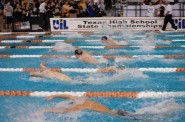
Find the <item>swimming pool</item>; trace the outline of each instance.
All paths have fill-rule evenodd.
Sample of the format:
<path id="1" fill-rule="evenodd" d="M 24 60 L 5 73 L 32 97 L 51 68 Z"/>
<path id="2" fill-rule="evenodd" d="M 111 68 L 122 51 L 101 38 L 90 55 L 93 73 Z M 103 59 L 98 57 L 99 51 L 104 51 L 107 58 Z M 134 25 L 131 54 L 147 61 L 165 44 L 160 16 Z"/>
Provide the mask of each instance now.
<path id="1" fill-rule="evenodd" d="M 42 37 L 35 40 L 43 40 L 38 43 L 32 41 L 34 37 L 26 35 L 13 35 L 14 38 L 8 37 L 4 39 L 2 34 L 0 54 L 0 80 L 0 91 L 29 91 L 34 92 L 36 91 L 48 93 L 40 93 L 36 95 L 20 96 L 0 96 L 0 122 L 61 122 L 61 121 L 96 122 L 110 121 L 114 122 L 131 121 L 174 121 L 183 122 L 185 115 L 185 100 L 184 96 L 185 82 L 185 73 L 183 68 L 185 68 L 185 33 L 181 32 L 177 33 L 160 33 L 139 31 L 137 32 L 130 32 L 130 36 L 115 33 L 112 38 L 116 40 L 126 40 L 120 42 L 120 45 L 127 45 L 116 48 L 105 47 L 107 45 L 100 42 L 100 38 L 105 34 L 81 34 L 75 33 L 55 35 L 51 38 L 44 38 Z M 112 97 L 103 97 L 99 94 L 93 95 L 98 97 L 92 97 L 88 98 L 104 105 L 111 109 L 120 110 L 125 110 L 138 114 L 134 117 L 125 117 L 113 116 L 88 110 L 66 114 L 61 114 L 49 113 L 41 114 L 37 111 L 58 106 L 67 106 L 66 100 L 58 98 L 50 101 L 45 100 L 45 96 L 51 92 L 134 92 L 139 92 L 145 94 L 136 97 L 135 99 L 128 95 L 121 98 L 119 94 Z M 30 77 L 28 72 L 27 72 L 22 68 L 39 68 L 41 62 L 46 62 L 48 68 L 62 68 L 63 73 L 73 78 L 75 80 L 69 82 L 65 81 L 60 81 L 56 79 L 49 79 Z M 74 57 L 74 48 L 69 45 L 77 46 L 81 46 L 81 48 L 93 53 L 92 55 L 99 58 L 98 61 L 101 63 L 97 65 L 86 63 Z M 115 70 L 118 72 L 98 72 L 97 69 L 109 68 L 114 69 L 123 68 L 125 69 Z M 51 50 L 55 45 L 54 41 L 61 50 L 59 52 L 54 52 Z M 52 56 L 67 55 L 72 57 L 66 58 L 52 57 Z M 66 43 L 62 42 L 65 40 L 78 40 L 78 42 Z M 8 95 L 8 93 L 0 93 L 3 94 Z M 18 39 L 14 37 L 19 36 Z M 165 40 L 172 40 L 170 41 L 163 41 Z M 25 40 L 31 40 L 26 42 Z M 17 47 L 21 45 L 22 47 Z"/>

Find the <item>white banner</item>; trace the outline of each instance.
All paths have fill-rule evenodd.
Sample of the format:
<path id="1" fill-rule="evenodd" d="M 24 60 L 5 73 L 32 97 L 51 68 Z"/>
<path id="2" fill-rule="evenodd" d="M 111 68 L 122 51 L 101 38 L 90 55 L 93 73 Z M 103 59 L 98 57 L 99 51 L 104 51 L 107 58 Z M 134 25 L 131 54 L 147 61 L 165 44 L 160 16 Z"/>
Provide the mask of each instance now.
<path id="1" fill-rule="evenodd" d="M 97 31 L 101 29 L 103 24 L 105 24 L 112 28 L 114 30 L 132 29 L 145 30 L 158 30 L 162 29 L 164 18 L 154 17 L 103 17 L 99 18 L 52 18 L 50 19 L 51 31 L 94 31 L 92 32 Z M 178 27 L 178 29 L 185 29 L 185 17 L 175 17 L 173 18 L 175 23 Z M 168 23 L 167 29 L 171 29 L 170 23 L 169 25 Z"/>

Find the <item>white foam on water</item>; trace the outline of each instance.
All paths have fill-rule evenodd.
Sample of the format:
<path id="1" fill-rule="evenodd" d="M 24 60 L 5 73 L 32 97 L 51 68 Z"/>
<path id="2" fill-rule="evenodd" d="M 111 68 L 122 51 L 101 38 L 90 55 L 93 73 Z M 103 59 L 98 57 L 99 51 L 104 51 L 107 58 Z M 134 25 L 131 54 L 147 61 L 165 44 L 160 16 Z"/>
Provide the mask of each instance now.
<path id="1" fill-rule="evenodd" d="M 136 58 L 130 58 L 132 59 L 126 58 L 115 58 L 115 62 L 118 63 L 122 63 L 131 64 L 137 62 L 144 62 L 150 60 L 154 60 L 157 58 L 150 56 L 140 56 Z"/>
<path id="2" fill-rule="evenodd" d="M 54 51 L 60 52 L 73 51 L 75 50 L 75 46 L 74 48 L 72 45 L 62 42 L 56 42 L 55 46 L 53 48 Z"/>
<path id="3" fill-rule="evenodd" d="M 120 40 L 122 41 L 118 41 L 117 44 L 120 45 L 128 45 L 128 42 L 124 40 Z"/>
<path id="4" fill-rule="evenodd" d="M 180 81 L 185 82 L 185 76 L 180 76 L 178 81 Z"/>
<path id="5" fill-rule="evenodd" d="M 78 38 L 84 38 L 84 35 L 77 33 L 70 33 L 72 34 L 67 34 L 67 38 L 69 39 L 73 38 L 77 39 Z"/>
<path id="6" fill-rule="evenodd" d="M 99 64 L 106 63 L 107 65 L 108 61 L 108 60 L 104 58 L 96 58 L 96 59 Z"/>
<path id="7" fill-rule="evenodd" d="M 152 122 L 159 121 L 165 121 L 167 120 L 173 122 L 179 120 L 180 117 L 181 119 L 181 111 L 185 109 L 185 105 L 184 104 L 180 104 L 175 101 L 175 99 L 162 99 L 160 102 L 156 103 L 156 101 L 152 101 L 142 104 L 143 107 L 139 109 L 138 108 L 134 114 L 133 112 L 133 117 L 142 121 Z"/>
<path id="8" fill-rule="evenodd" d="M 138 109 L 135 113 L 136 114 L 169 114 L 180 110 L 185 109 L 185 106 L 183 105 L 178 104 L 174 99 L 167 99 L 169 100 L 164 100 L 160 102 L 150 106 L 147 106 L 143 108 Z"/>
<path id="9" fill-rule="evenodd" d="M 114 33 L 114 32 L 108 24 L 109 23 L 104 23 L 103 25 L 102 23 L 102 28 L 98 30 L 98 33 L 108 35 L 113 35 Z"/>
<path id="10" fill-rule="evenodd" d="M 146 51 L 144 52 L 148 51 L 152 51 L 155 49 L 151 46 L 155 46 L 156 44 L 155 38 L 153 33 L 152 32 L 147 34 L 146 33 L 146 38 L 141 39 L 143 40 L 137 41 L 137 43 L 140 47 L 141 46 L 138 50 L 139 51 Z"/>
<path id="11" fill-rule="evenodd" d="M 76 80 L 74 80 L 74 83 L 95 84 L 106 84 L 112 82 L 123 81 L 127 79 L 136 79 L 140 78 L 144 79 L 148 78 L 148 76 L 144 74 L 143 73 L 143 72 L 136 69 L 126 69 L 122 71 L 117 71 L 117 72 L 111 75 L 106 73 L 95 73 L 97 74 L 90 73 L 86 78 L 82 77 L 78 76 L 80 77 L 76 77 Z"/>
<path id="12" fill-rule="evenodd" d="M 36 77 L 31 77 L 30 76 L 29 81 L 36 82 L 40 82 L 44 80 L 44 78 Z"/>

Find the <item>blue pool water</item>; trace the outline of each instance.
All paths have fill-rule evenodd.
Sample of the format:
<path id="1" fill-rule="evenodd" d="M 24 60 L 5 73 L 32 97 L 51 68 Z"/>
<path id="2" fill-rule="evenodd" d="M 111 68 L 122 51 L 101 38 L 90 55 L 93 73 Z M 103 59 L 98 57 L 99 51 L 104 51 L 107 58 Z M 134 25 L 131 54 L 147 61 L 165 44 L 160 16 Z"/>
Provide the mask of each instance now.
<path id="1" fill-rule="evenodd" d="M 153 122 L 157 121 L 164 122 L 185 122 L 185 98 L 181 97 L 175 98 L 176 97 L 155 99 L 147 98 L 140 99 L 110 98 L 88 98 L 101 103 L 111 109 L 120 110 L 126 110 L 130 112 L 141 114 L 141 115 L 134 118 L 132 117 L 125 117 L 113 116 L 88 110 L 66 114 L 51 113 L 39 114 L 41 110 L 58 106 L 66 106 L 65 100 L 59 98 L 49 101 L 42 97 L 0 97 L 0 122 L 123 122 L 136 121 Z M 0 72 L 0 90 L 31 91 L 90 91 L 157 91 L 161 92 L 168 91 L 185 91 L 185 73 L 183 72 L 162 73 L 158 72 L 144 72 L 132 69 L 127 69 L 116 73 L 83 73 L 65 72 L 63 73 L 71 77 L 75 80 L 69 82 L 65 81 L 60 81 L 56 79 L 47 79 L 31 77 L 25 72 Z M 104 68 L 108 67 L 127 68 L 146 68 L 150 67 L 157 68 L 176 68 L 185 67 L 185 59 L 172 59 L 156 58 L 144 56 L 132 59 L 110 59 L 112 60 L 99 59 L 101 64 L 96 65 L 85 63 L 78 59 L 67 59 L 63 58 L 59 59 L 53 58 L 0 58 L 0 68 L 39 68 L 41 62 L 46 62 L 47 67 L 74 68 Z M 171 48 L 153 49 L 148 47 L 157 45 L 164 46 L 180 46 L 185 45 L 185 41 L 175 42 L 162 41 L 165 40 L 185 40 L 185 36 L 177 36 L 180 35 L 185 35 L 185 33 L 163 33 L 140 32 L 136 33 L 135 32 L 133 37 L 128 37 L 125 35 L 117 34 L 113 35 L 115 40 L 126 40 L 123 44 L 130 45 L 138 45 L 143 47 L 141 48 L 106 49 L 84 49 L 95 53 L 92 55 L 170 55 L 179 55 L 177 54 L 185 55 L 185 48 Z M 74 55 L 72 50 L 57 52 L 52 52 L 51 49 L 0 49 L 0 54 L 19 55 L 42 55 L 47 54 L 54 55 Z M 100 40 L 101 35 L 97 34 L 89 35 L 71 34 L 67 34 L 63 37 L 43 38 L 40 39 L 55 40 L 59 39 L 64 40 Z M 54 46 L 56 43 L 2 43 L 1 46 L 11 45 L 48 46 Z M 74 46 L 95 46 L 106 45 L 99 41 L 95 42 L 75 42 L 70 44 Z M 64 43 L 59 46 L 65 47 Z M 139 35 L 145 37 L 135 37 Z M 136 41 L 138 40 L 145 40 L 143 41 Z"/>

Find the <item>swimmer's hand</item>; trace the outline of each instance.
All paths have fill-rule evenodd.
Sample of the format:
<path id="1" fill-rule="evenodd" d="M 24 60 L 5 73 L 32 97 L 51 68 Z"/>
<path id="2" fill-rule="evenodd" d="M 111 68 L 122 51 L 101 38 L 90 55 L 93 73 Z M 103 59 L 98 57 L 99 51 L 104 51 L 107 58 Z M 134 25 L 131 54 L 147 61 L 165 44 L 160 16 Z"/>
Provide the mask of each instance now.
<path id="1" fill-rule="evenodd" d="M 54 96 L 50 96 L 46 97 L 46 100 L 51 100 L 55 98 Z"/>

